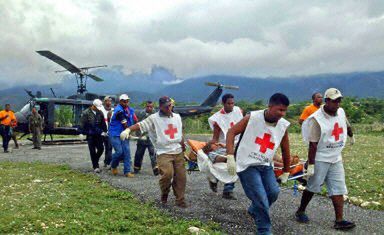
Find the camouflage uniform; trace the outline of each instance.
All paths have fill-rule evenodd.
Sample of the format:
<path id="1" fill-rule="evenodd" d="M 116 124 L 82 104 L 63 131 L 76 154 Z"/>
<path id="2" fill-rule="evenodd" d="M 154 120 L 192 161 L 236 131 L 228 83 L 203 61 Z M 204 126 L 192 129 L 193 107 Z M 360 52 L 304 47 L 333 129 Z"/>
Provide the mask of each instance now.
<path id="1" fill-rule="evenodd" d="M 41 149 L 41 133 L 43 129 L 43 123 L 44 123 L 43 119 L 40 114 L 36 113 L 37 114 L 32 114 L 29 118 L 29 129 L 32 134 L 32 138 L 34 147 L 34 149 Z"/>

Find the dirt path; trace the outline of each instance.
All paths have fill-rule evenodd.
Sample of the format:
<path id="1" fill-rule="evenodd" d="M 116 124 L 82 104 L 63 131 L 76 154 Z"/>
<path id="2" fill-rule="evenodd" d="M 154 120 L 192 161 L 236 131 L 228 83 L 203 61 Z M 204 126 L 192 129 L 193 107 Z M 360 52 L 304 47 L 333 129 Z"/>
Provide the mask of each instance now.
<path id="1" fill-rule="evenodd" d="M 152 175 L 148 156 L 145 156 L 143 171 L 134 178 L 127 179 L 121 175 L 113 177 L 106 169 L 100 174 L 100 178 L 114 186 L 134 193 L 142 200 L 148 202 L 154 202 L 160 209 L 176 216 L 187 218 L 194 218 L 203 221 L 211 220 L 221 224 L 222 230 L 231 234 L 251 234 L 255 232 L 253 220 L 247 215 L 246 210 L 250 201 L 245 196 L 240 183 L 236 183 L 235 193 L 239 200 L 231 201 L 222 199 L 220 190 L 217 194 L 210 191 L 207 181 L 202 173 L 194 172 L 188 176 L 186 198 L 190 206 L 186 209 L 180 209 L 174 206 L 172 195 L 167 206 L 161 206 L 159 202 L 159 195 L 158 178 Z M 305 225 L 297 223 L 294 218 L 294 213 L 300 202 L 300 194 L 294 197 L 292 189 L 283 189 L 278 200 L 273 206 L 271 210 L 273 225 L 273 233 L 278 234 L 335 234 L 336 232 L 333 228 L 334 213 L 331 201 L 325 197 L 315 196 L 308 208 L 308 214 L 312 222 Z M 42 151 L 31 150 L 31 146 L 27 144 L 9 154 L 0 153 L 0 161 L 8 160 L 13 161 L 25 161 L 30 162 L 37 161 L 63 164 L 67 164 L 72 168 L 79 171 L 92 173 L 89 155 L 86 145 L 43 146 Z M 346 203 L 345 210 L 345 217 L 356 222 L 357 226 L 351 234 L 384 234 L 384 212 L 368 210 Z M 131 143 L 132 154 L 136 148 L 135 143 Z M 219 185 L 219 190 L 223 188 Z"/>

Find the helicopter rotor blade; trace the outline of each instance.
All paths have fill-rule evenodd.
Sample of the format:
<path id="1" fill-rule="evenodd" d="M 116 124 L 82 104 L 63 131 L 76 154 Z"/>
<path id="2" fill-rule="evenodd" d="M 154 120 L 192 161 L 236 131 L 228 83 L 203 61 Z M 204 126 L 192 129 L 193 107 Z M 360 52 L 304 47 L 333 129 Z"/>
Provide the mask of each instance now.
<path id="1" fill-rule="evenodd" d="M 95 81 L 99 82 L 104 81 L 103 79 L 95 75 L 91 74 L 86 74 L 86 76 L 87 76 L 94 80 Z"/>
<path id="2" fill-rule="evenodd" d="M 238 86 L 224 85 L 217 82 L 206 82 L 205 85 L 210 86 L 219 87 L 227 89 L 231 89 L 238 90 L 239 88 Z"/>
<path id="3" fill-rule="evenodd" d="M 223 85 L 223 88 L 228 89 L 239 90 L 239 87 L 237 86 Z"/>
<path id="4" fill-rule="evenodd" d="M 216 83 L 214 82 L 206 82 L 205 85 L 210 86 L 218 87 L 222 85 L 221 84 L 217 82 Z"/>
<path id="5" fill-rule="evenodd" d="M 96 68 L 107 67 L 107 65 L 99 65 L 98 66 L 94 66 L 84 67 L 79 68 L 81 69 L 87 69 Z"/>
<path id="6" fill-rule="evenodd" d="M 60 65 L 72 73 L 81 73 L 81 70 L 74 65 L 69 62 L 65 60 L 59 56 L 50 51 L 44 50 L 40 51 L 35 51 L 40 55 L 45 57 Z"/>

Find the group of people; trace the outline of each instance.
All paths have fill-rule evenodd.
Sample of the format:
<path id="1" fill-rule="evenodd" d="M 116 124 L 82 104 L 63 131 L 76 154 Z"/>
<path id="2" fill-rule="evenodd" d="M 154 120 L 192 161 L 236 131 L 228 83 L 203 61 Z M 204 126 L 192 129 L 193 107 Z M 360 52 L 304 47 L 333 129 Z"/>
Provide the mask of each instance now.
<path id="1" fill-rule="evenodd" d="M 11 139 L 13 140 L 15 145 L 15 149 L 19 149 L 19 144 L 17 140 L 15 129 L 17 126 L 17 119 L 15 113 L 11 109 L 11 104 L 6 104 L 4 110 L 0 111 L 0 133 L 2 137 L 3 143 L 3 147 L 4 153 L 9 153 L 10 151 L 9 147 L 9 143 Z M 38 112 L 34 106 L 31 111 L 31 114 L 28 120 L 28 127 L 29 131 L 32 135 L 33 149 L 41 150 L 41 134 L 43 130 L 44 126 L 44 120 L 42 116 Z"/>
<path id="2" fill-rule="evenodd" d="M 212 163 L 226 163 L 228 174 L 238 176 L 244 191 L 251 203 L 248 209 L 249 215 L 253 217 L 259 234 L 271 234 L 270 206 L 277 200 L 280 190 L 273 169 L 273 159 L 280 146 L 284 173 L 278 177 L 283 184 L 288 181 L 291 160 L 288 130 L 290 122 L 284 119 L 290 103 L 288 97 L 278 92 L 270 97 L 267 109 L 254 111 L 244 116 L 242 110 L 236 106 L 233 94 L 227 94 L 222 97 L 223 108 L 211 116 L 208 121 L 213 133 L 212 138 L 204 149 Z M 104 100 L 104 107 L 101 101 L 96 100 L 90 110 L 84 112 L 83 117 L 98 126 L 93 133 L 88 132 L 87 136 L 94 170 L 99 173 L 98 160 L 102 153 L 102 137 L 106 138 L 104 143 L 109 142 L 115 151 L 110 160 L 106 157 L 106 165 L 110 164 L 112 174 L 118 174 L 117 168 L 120 161 L 124 162 L 124 176 L 134 177 L 135 173 L 140 172 L 144 153 L 148 148 L 154 175 L 160 174 L 159 182 L 161 194 L 160 199 L 163 204 L 168 203 L 168 196 L 172 187 L 176 200 L 176 205 L 183 208 L 187 207 L 185 192 L 187 178 L 186 173 L 184 152 L 186 148 L 183 135 L 183 125 L 180 115 L 173 112 L 174 101 L 166 96 L 160 97 L 158 111 L 154 113 L 153 102 L 147 102 L 145 112 L 137 116 L 133 108 L 129 107 L 129 97 L 125 94 L 120 96 L 119 103 L 113 110 L 110 106 L 107 112 L 103 111 L 108 101 Z M 308 158 L 306 166 L 307 186 L 303 193 L 300 206 L 295 214 L 297 221 L 305 223 L 310 221 L 305 211 L 314 194 L 320 192 L 322 185 L 326 184 L 328 193 L 333 203 L 335 211 L 335 229 L 347 230 L 356 227 L 354 223 L 343 219 L 343 195 L 347 194 L 344 171 L 341 154 L 349 135 L 352 145 L 354 141 L 352 130 L 344 111 L 340 106 L 342 95 L 338 89 L 331 88 L 325 91 L 324 97 L 319 93 L 313 94 L 313 104 L 305 108 L 299 120 L 304 141 L 308 144 Z M 131 170 L 129 139 L 133 132 L 139 132 L 133 170 Z M 236 200 L 233 190 L 235 186 L 234 182 L 224 184 L 223 199 Z M 211 190 L 217 192 L 218 180 L 211 175 L 208 179 Z M 223 154 L 209 154 L 213 148 Z M 92 137 L 96 132 L 99 137 Z M 93 122 L 88 116 L 94 117 Z"/>

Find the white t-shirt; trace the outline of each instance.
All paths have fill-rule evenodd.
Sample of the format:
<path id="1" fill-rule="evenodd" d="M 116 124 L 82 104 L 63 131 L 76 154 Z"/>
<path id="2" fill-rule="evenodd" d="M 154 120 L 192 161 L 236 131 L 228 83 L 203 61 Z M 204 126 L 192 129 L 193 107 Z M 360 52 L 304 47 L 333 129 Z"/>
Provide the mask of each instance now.
<path id="1" fill-rule="evenodd" d="M 239 107 L 235 106 L 233 109 L 233 111 L 229 113 L 225 113 L 224 108 L 212 115 L 208 120 L 211 129 L 214 130 L 214 127 L 215 123 L 219 126 L 221 130 L 219 140 L 219 142 L 224 143 L 226 143 L 226 136 L 229 129 L 237 123 L 242 120 L 243 116 L 241 109 Z M 236 144 L 238 140 L 238 136 L 236 136 L 235 141 Z"/>
<path id="2" fill-rule="evenodd" d="M 310 141 L 311 131 L 313 127 L 313 123 L 312 119 L 315 119 L 319 125 L 321 130 L 320 138 L 318 142 L 316 155 L 314 160 L 325 162 L 334 163 L 343 159 L 341 153 L 345 145 L 347 137 L 347 123 L 345 113 L 343 109 L 339 108 L 336 116 L 332 116 L 327 114 L 322 107 L 314 113 L 307 119 L 303 122 L 302 131 L 303 138 L 305 142 Z"/>
<path id="3" fill-rule="evenodd" d="M 237 172 L 245 171 L 249 166 L 262 165 L 268 166 L 272 165 L 274 155 L 280 145 L 280 143 L 286 131 L 290 124 L 288 121 L 282 118 L 278 121 L 276 125 L 268 125 L 265 120 L 264 115 L 264 110 L 260 110 L 251 112 L 250 117 L 248 123 L 238 147 L 236 155 L 237 168 Z"/>
<path id="4" fill-rule="evenodd" d="M 150 139 L 153 144 L 156 151 L 157 155 L 164 154 L 178 154 L 182 152 L 182 148 L 181 144 L 182 138 L 182 123 L 181 118 L 179 114 L 173 113 L 170 117 L 162 115 L 158 112 L 151 115 L 139 123 L 140 128 L 141 132 L 147 132 Z"/>

